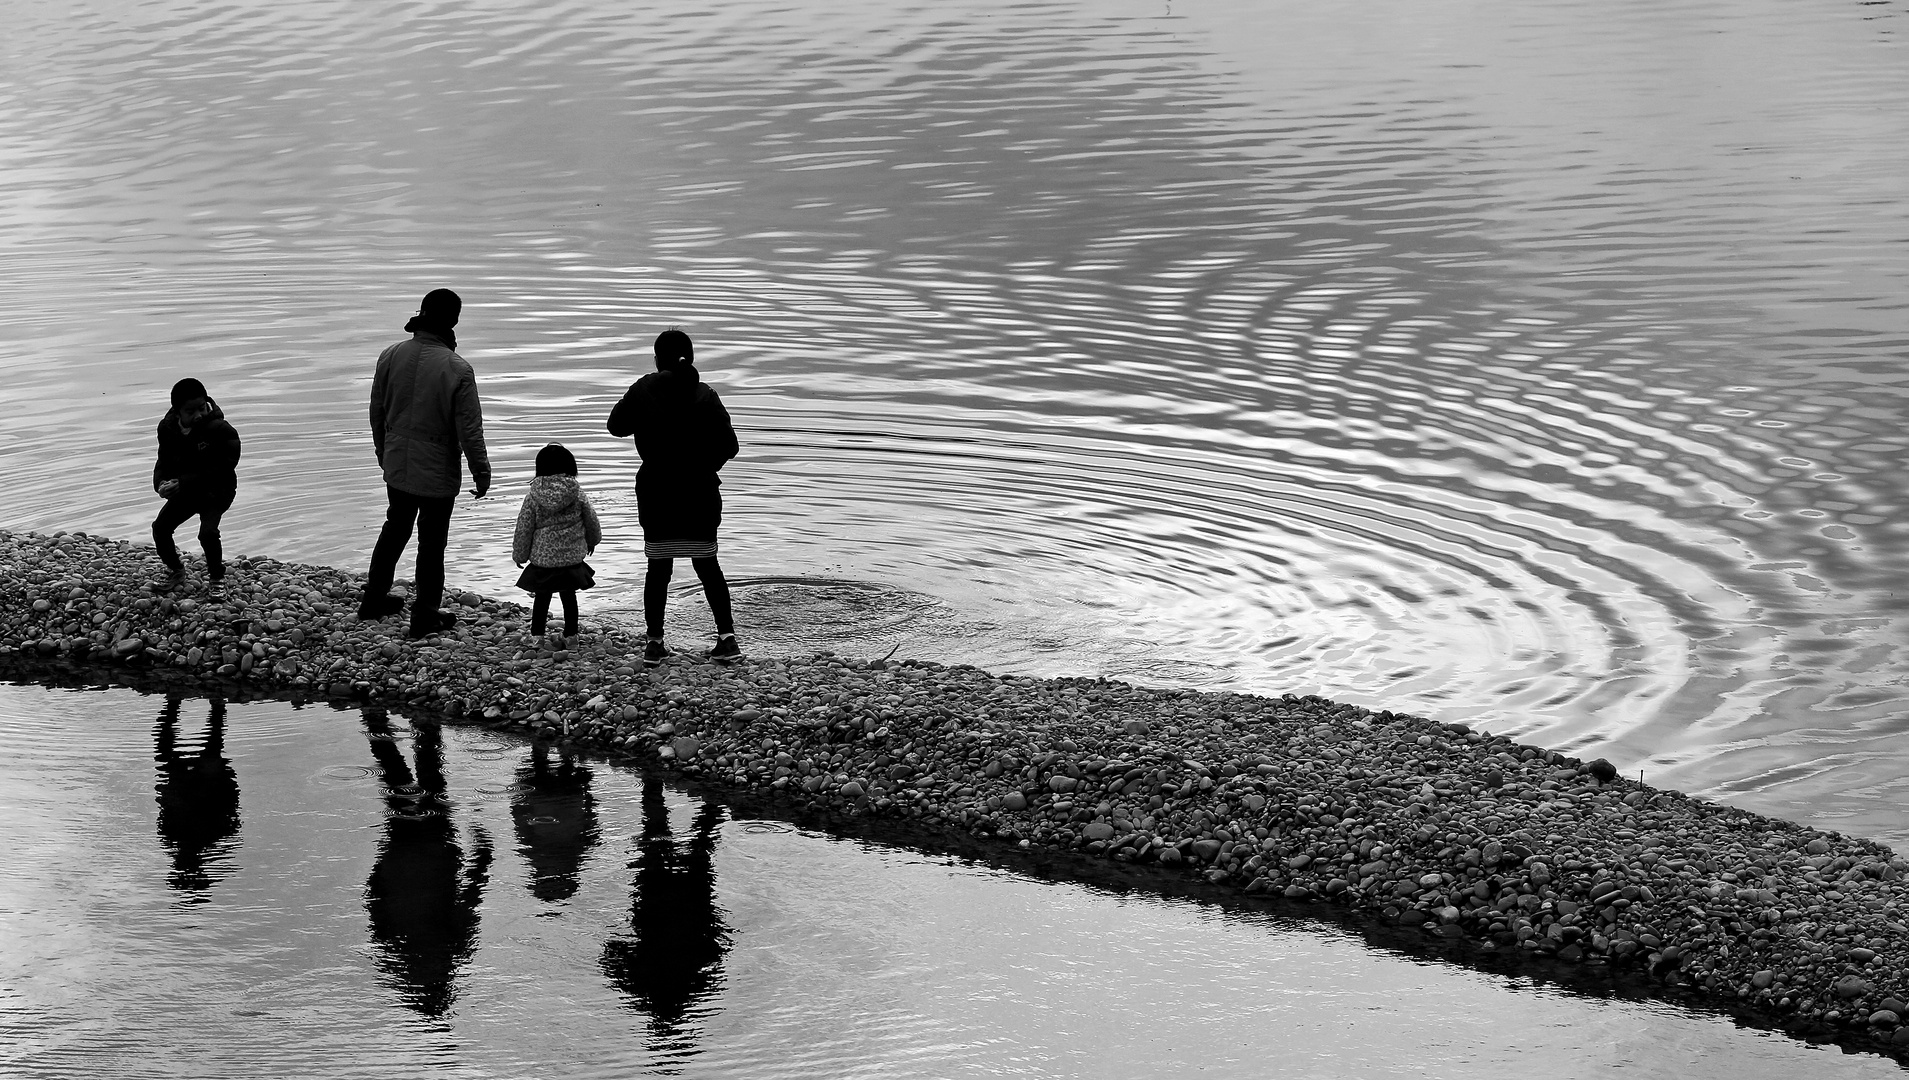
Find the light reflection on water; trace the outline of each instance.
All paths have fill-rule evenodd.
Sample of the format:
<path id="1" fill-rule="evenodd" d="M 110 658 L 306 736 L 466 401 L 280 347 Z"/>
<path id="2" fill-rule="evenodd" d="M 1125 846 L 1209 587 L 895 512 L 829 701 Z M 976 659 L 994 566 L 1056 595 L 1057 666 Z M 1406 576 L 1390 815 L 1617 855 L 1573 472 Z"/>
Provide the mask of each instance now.
<path id="1" fill-rule="evenodd" d="M 1621 1067 L 1683 1077 L 1889 1076 L 1899 1071 L 1884 1058 L 1840 1055 L 1673 1007 L 1590 996 L 1383 951 L 1331 926 L 1031 878 L 936 855 L 825 836 L 778 821 L 740 819 L 726 806 L 607 763 L 570 764 L 480 731 L 415 727 L 377 713 L 0 686 L 0 810 L 9 820 L 8 866 L 0 896 L 0 1073 L 40 1078 L 514 1076 L 913 1077 L 964 1075 L 1247 1075 L 1356 1076 L 1577 1077 Z"/>
<path id="2" fill-rule="evenodd" d="M 1513 732 L 1765 810 L 1900 842 L 1909 517 L 1905 514 L 1904 357 L 1909 350 L 1909 151 L 1894 104 L 1909 95 L 1900 3 L 1534 3 L 1509 11 L 1458 4 L 1141 3 L 705 4 L 225 5 L 183 0 L 88 14 L 30 10 L 9 31 L 0 182 L 0 356 L 5 525 L 142 536 L 152 507 L 144 464 L 164 386 L 186 372 L 207 379 L 248 442 L 228 548 L 343 566 L 365 563 L 382 506 L 363 428 L 370 363 L 427 288 L 450 283 L 466 296 L 465 351 L 479 370 L 500 481 L 496 499 L 459 508 L 452 578 L 486 592 L 509 592 L 508 534 L 534 449 L 555 438 L 577 449 L 610 531 L 587 615 L 638 603 L 630 449 L 602 435 L 602 419 L 660 326 L 686 326 L 741 427 L 745 453 L 728 470 L 725 554 L 752 649 L 888 651 L 1021 671 L 1335 696 Z M 691 595 L 679 624 L 703 626 Z"/>

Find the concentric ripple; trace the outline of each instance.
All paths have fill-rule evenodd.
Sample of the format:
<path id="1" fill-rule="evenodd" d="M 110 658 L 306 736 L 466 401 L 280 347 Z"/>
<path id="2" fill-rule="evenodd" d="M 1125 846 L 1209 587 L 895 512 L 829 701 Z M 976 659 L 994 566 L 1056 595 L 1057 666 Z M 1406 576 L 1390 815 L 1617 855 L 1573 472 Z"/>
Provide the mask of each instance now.
<path id="1" fill-rule="evenodd" d="M 226 524 L 229 547 L 342 565 L 365 561 L 383 505 L 363 428 L 370 364 L 428 287 L 451 284 L 467 298 L 460 348 L 480 371 L 498 496 L 459 507 L 451 563 L 462 585 L 505 593 L 516 504 L 536 448 L 557 439 L 577 450 L 609 528 L 585 613 L 629 618 L 641 602 L 630 448 L 605 436 L 601 421 L 662 326 L 684 325 L 740 427 L 745 452 L 726 472 L 725 555 L 751 651 L 891 652 L 1016 670 L 1343 697 L 1524 734 L 1771 811 L 1902 838 L 1899 726 L 1909 695 L 1909 481 L 1902 470 L 1909 326 L 1909 151 L 1894 104 L 1909 96 L 1901 4 L 1426 4 L 895 4 L 486 3 L 455 11 L 390 4 L 217 5 L 175 0 L 109 16 L 31 9 L 9 29 L 0 94 L 0 285 L 5 525 L 141 535 L 153 509 L 145 461 L 164 388 L 183 373 L 205 378 L 246 439 L 242 497 Z M 673 635 L 709 629 L 686 567 L 671 617 Z"/>

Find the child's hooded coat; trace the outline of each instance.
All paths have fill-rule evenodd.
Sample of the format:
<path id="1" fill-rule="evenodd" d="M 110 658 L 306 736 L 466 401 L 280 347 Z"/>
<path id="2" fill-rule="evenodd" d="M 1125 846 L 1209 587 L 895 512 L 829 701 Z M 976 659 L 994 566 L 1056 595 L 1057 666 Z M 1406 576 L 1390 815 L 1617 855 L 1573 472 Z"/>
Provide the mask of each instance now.
<path id="1" fill-rule="evenodd" d="M 574 476 L 559 474 L 536 477 L 532 480 L 518 516 L 513 545 L 513 561 L 544 567 L 565 567 L 584 562 L 590 551 L 601 542 L 600 524 L 596 512 Z"/>

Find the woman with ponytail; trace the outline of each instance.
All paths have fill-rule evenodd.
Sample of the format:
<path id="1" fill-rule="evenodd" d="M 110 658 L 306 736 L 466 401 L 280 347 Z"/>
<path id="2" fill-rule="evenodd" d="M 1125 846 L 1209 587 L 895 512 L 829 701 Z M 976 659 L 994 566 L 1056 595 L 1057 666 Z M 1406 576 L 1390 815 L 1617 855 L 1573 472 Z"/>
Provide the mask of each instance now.
<path id="1" fill-rule="evenodd" d="M 664 618 L 674 558 L 689 558 L 702 584 L 716 624 L 716 643 L 705 655 L 723 663 L 739 656 L 727 584 L 718 560 L 717 533 L 721 521 L 720 468 L 738 453 L 738 442 L 728 415 L 715 391 L 702 382 L 694 363 L 693 344 L 686 333 L 673 328 L 659 335 L 654 344 L 655 370 L 632 385 L 611 413 L 606 426 L 612 435 L 633 438 L 642 462 L 634 482 L 647 562 L 644 603 L 647 631 L 645 663 L 657 664 L 671 653 L 664 641 Z"/>

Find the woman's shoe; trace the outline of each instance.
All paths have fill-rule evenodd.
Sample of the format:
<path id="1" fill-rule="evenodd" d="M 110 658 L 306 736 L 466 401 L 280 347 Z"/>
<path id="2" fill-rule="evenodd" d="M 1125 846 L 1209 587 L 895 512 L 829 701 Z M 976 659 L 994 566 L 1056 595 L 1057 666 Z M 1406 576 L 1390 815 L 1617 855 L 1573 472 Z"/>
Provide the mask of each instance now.
<path id="1" fill-rule="evenodd" d="M 404 605 L 404 597 L 387 594 L 376 598 L 367 597 L 362 600 L 357 615 L 360 620 L 375 621 L 400 613 Z"/>
<path id="2" fill-rule="evenodd" d="M 653 636 L 647 638 L 643 658 L 646 665 L 653 666 L 659 664 L 665 659 L 672 655 L 672 651 L 664 644 L 664 638 Z"/>
<path id="3" fill-rule="evenodd" d="M 705 653 L 705 659 L 721 663 L 726 663 L 741 657 L 741 652 L 734 633 L 719 635 L 714 646 Z"/>
<path id="4" fill-rule="evenodd" d="M 426 614 L 421 621 L 414 610 L 413 620 L 406 633 L 407 638 L 417 640 L 447 631 L 457 624 L 457 617 L 449 612 L 439 611 Z"/>

